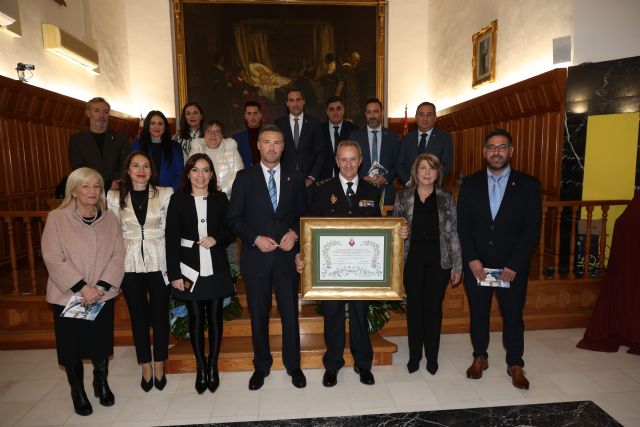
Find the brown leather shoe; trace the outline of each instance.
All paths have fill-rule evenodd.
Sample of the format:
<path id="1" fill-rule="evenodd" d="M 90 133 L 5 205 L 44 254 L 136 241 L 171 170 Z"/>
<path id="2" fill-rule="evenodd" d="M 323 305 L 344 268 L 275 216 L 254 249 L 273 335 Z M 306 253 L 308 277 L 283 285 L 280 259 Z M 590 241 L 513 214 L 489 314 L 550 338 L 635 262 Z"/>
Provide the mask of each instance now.
<path id="1" fill-rule="evenodd" d="M 479 379 L 483 376 L 483 371 L 488 369 L 488 361 L 484 356 L 474 357 L 472 365 L 468 368 L 466 372 L 467 378 L 474 379 Z"/>
<path id="2" fill-rule="evenodd" d="M 508 375 L 512 378 L 512 383 L 516 388 L 528 390 L 529 388 L 529 382 L 525 376 L 525 372 L 521 366 L 514 365 L 508 367 L 507 371 Z"/>

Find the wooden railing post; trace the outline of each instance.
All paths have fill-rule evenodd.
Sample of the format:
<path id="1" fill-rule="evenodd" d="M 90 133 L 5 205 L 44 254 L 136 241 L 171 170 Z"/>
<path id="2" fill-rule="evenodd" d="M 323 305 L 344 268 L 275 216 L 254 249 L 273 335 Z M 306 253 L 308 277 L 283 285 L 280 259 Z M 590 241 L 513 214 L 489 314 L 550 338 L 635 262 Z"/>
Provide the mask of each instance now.
<path id="1" fill-rule="evenodd" d="M 7 230 L 9 245 L 9 254 L 11 269 L 12 285 L 13 289 L 12 294 L 16 295 L 19 294 L 18 277 L 17 261 L 15 244 L 14 239 L 13 218 L 9 217 L 4 217 L 5 221 L 7 225 Z"/>
<path id="2" fill-rule="evenodd" d="M 606 239 L 607 235 L 606 232 L 606 228 L 608 216 L 609 204 L 603 204 L 601 208 L 602 210 L 602 224 L 600 236 L 599 262 L 599 271 L 604 271 L 604 263 L 606 244 Z"/>
<path id="3" fill-rule="evenodd" d="M 575 256 L 576 236 L 578 224 L 577 223 L 577 218 L 578 206 L 571 206 L 571 231 L 569 255 L 569 278 L 574 280 L 575 276 Z"/>
<path id="4" fill-rule="evenodd" d="M 538 276 L 539 280 L 544 280 L 544 265 L 545 243 L 545 226 L 548 207 L 543 205 L 542 214 L 541 231 L 540 235 L 539 246 L 539 272 Z"/>
<path id="5" fill-rule="evenodd" d="M 28 257 L 29 271 L 31 286 L 31 294 L 36 295 L 37 293 L 36 285 L 35 262 L 32 233 L 32 217 L 24 217 L 23 222 L 25 223 L 27 242 L 27 253 Z"/>
<path id="6" fill-rule="evenodd" d="M 555 237 L 554 260 L 554 270 L 553 279 L 560 279 L 559 269 L 560 247 L 560 237 L 562 213 L 562 206 L 557 206 L 556 209 L 556 230 Z"/>
<path id="7" fill-rule="evenodd" d="M 585 234 L 585 244 L 584 249 L 585 251 L 583 261 L 583 278 L 589 277 L 590 256 L 591 244 L 591 228 L 594 206 L 589 204 L 586 208 L 587 214 Z"/>

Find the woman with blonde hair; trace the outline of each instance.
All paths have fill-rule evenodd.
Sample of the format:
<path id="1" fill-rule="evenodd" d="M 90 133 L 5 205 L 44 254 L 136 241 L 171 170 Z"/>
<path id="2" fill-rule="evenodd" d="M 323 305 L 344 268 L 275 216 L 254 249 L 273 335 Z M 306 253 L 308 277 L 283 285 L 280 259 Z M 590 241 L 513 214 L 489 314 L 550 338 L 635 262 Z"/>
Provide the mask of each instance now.
<path id="1" fill-rule="evenodd" d="M 48 216 L 41 243 L 43 258 L 49 274 L 47 283 L 46 298 L 53 308 L 58 363 L 64 367 L 71 390 L 71 395 L 76 413 L 84 416 L 92 414 L 92 408 L 85 391 L 83 381 L 83 359 L 91 359 L 93 363 L 93 384 L 94 394 L 103 406 L 113 406 L 116 401 L 107 381 L 108 369 L 108 359 L 113 353 L 114 299 L 118 294 L 124 271 L 124 248 L 116 217 L 105 208 L 103 179 L 97 171 L 89 168 L 78 168 L 69 175 L 66 186 L 65 198 L 59 208 L 51 212 Z M 77 299 L 84 307 L 91 307 L 93 311 L 99 310 L 94 320 L 64 316 L 65 307 Z"/>

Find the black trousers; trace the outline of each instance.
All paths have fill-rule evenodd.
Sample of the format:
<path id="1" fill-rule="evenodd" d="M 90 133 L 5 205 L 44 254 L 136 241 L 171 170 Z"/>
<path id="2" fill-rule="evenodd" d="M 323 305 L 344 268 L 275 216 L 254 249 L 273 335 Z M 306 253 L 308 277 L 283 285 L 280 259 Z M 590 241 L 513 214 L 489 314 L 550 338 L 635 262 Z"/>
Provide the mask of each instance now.
<path id="1" fill-rule="evenodd" d="M 357 367 L 370 370 L 372 365 L 373 351 L 368 331 L 368 322 L 367 318 L 369 301 L 350 301 L 336 300 L 322 302 L 324 321 L 324 338 L 327 349 L 323 357 L 323 363 L 326 370 L 337 372 L 345 363 L 343 356 L 345 344 L 345 303 L 348 304 L 349 316 L 349 333 L 350 349 Z"/>
<path id="2" fill-rule="evenodd" d="M 269 320 L 272 297 L 272 282 L 274 286 L 277 305 L 281 319 L 282 329 L 282 350 L 283 363 L 286 369 L 290 370 L 300 368 L 300 340 L 298 318 L 298 275 L 294 272 L 283 272 L 278 269 L 274 269 L 269 276 L 259 276 L 243 273 L 245 281 L 248 306 L 251 316 L 252 340 L 254 352 L 253 364 L 256 371 L 265 372 L 269 371 L 273 362 L 269 342 Z"/>
<path id="3" fill-rule="evenodd" d="M 145 273 L 125 273 L 122 285 L 123 291 L 130 315 L 132 330 L 138 363 L 148 363 L 153 360 L 157 362 L 163 361 L 168 358 L 169 326 L 169 291 L 160 271 Z M 150 325 L 153 329 L 153 359 L 150 350 L 151 343 L 149 331 Z"/>
<path id="4" fill-rule="evenodd" d="M 407 322 L 410 362 L 417 363 L 422 359 L 422 350 L 428 361 L 437 363 L 439 350 L 442 319 L 442 306 L 451 269 L 441 269 L 439 242 L 412 242 L 404 269 L 404 284 L 407 297 Z"/>
<path id="5" fill-rule="evenodd" d="M 205 356 L 204 340 L 205 320 L 208 325 L 209 357 L 209 365 L 217 368 L 217 363 L 221 345 L 223 329 L 223 319 L 222 315 L 224 298 L 219 297 L 207 300 L 185 301 L 189 317 L 189 326 L 190 340 L 197 364 L 201 368 L 205 368 Z"/>
<path id="6" fill-rule="evenodd" d="M 481 356 L 488 357 L 487 350 L 489 343 L 490 314 L 493 294 L 495 292 L 503 319 L 503 344 L 506 350 L 506 362 L 508 366 L 516 365 L 524 366 L 523 354 L 524 350 L 524 323 L 522 315 L 526 298 L 528 279 L 526 273 L 522 275 L 518 273 L 515 281 L 511 283 L 510 288 L 495 288 L 478 286 L 476 281 L 469 268 L 465 266 L 465 276 L 464 283 L 470 309 L 470 334 L 474 351 L 472 356 L 477 357 Z"/>

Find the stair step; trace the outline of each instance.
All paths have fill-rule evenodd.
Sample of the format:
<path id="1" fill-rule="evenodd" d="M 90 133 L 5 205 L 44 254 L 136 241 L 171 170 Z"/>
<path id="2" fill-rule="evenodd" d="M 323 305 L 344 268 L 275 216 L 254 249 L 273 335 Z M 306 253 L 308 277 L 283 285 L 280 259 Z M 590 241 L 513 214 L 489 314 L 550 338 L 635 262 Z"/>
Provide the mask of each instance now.
<path id="1" fill-rule="evenodd" d="M 223 337 L 218 367 L 221 372 L 239 371 L 253 371 L 253 350 L 250 336 L 241 336 L 239 337 Z M 302 369 L 315 368 L 323 368 L 322 357 L 325 351 L 324 340 L 322 334 L 306 334 L 301 336 L 301 365 Z M 167 373 L 190 373 L 195 372 L 196 366 L 191 346 L 189 341 L 183 340 L 169 350 L 169 358 L 166 365 Z M 372 333 L 371 340 L 374 352 L 373 365 L 392 365 L 392 356 L 397 350 L 397 345 L 383 338 L 377 333 Z M 273 357 L 273 364 L 272 369 L 284 369 L 281 356 L 282 344 L 280 336 L 270 336 L 270 346 Z M 349 347 L 349 339 L 347 334 L 344 357 L 346 366 L 353 366 L 353 360 Z"/>
<path id="2" fill-rule="evenodd" d="M 316 312 L 317 304 L 312 305 L 304 305 L 299 308 L 299 326 L 301 335 L 308 334 L 323 334 L 323 317 Z M 251 327 L 250 314 L 248 308 L 244 307 L 241 315 L 237 318 L 224 323 L 223 332 L 224 337 L 230 337 L 251 336 Z M 282 331 L 279 313 L 277 307 L 273 306 L 270 313 L 269 332 L 270 335 L 281 335 Z"/>

